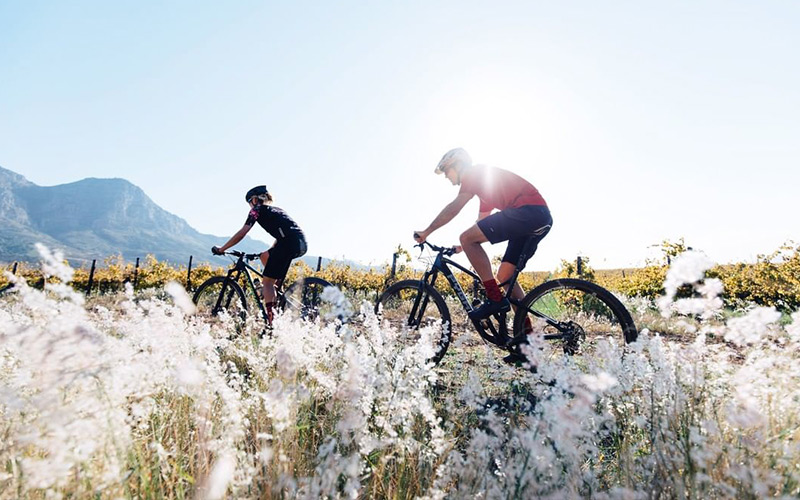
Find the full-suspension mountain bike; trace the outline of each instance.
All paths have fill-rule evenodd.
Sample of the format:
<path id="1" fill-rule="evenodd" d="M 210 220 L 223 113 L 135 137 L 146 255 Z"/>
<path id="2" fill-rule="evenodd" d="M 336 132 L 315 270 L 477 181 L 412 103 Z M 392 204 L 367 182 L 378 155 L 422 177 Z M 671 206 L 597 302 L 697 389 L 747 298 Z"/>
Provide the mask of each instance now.
<path id="1" fill-rule="evenodd" d="M 521 346 L 528 343 L 529 335 L 543 335 L 544 339 L 559 342 L 565 355 L 590 352 L 598 338 L 613 336 L 629 344 L 637 339 L 638 333 L 631 315 L 620 301 L 609 291 L 594 283 L 578 279 L 556 279 L 544 282 L 529 292 L 520 300 L 512 297 L 511 293 L 527 257 L 535 248 L 535 242 L 532 238 L 526 245 L 510 280 L 499 285 L 507 287 L 506 297 L 512 305 L 512 311 L 497 313 L 480 320 L 470 320 L 482 339 L 510 354 L 503 359 L 509 362 L 525 361 Z M 419 328 L 426 326 L 432 327 L 431 347 L 434 354 L 428 361 L 439 364 L 451 343 L 453 327 L 447 301 L 435 287 L 436 281 L 440 274 L 444 276 L 466 314 L 482 304 L 485 293 L 477 274 L 448 258 L 457 252 L 455 247 L 440 247 L 426 241 L 415 246 L 423 249 L 427 246 L 436 254 L 433 263 L 419 280 L 405 280 L 390 285 L 378 298 L 375 309 L 380 318 L 410 337 L 411 341 L 417 341 Z M 449 266 L 457 268 L 473 280 L 471 301 Z"/>
<path id="2" fill-rule="evenodd" d="M 224 254 L 237 258 L 225 276 L 214 276 L 203 282 L 196 290 L 193 300 L 197 307 L 197 315 L 215 317 L 224 312 L 240 322 L 245 320 L 249 310 L 256 308 L 260 311 L 262 319 L 267 323 L 267 313 L 261 297 L 262 273 L 248 263 L 259 258 L 259 254 L 248 254 L 237 251 L 229 251 Z M 322 291 L 332 284 L 319 277 L 307 277 L 296 280 L 284 289 L 282 281 L 276 285 L 276 304 L 278 308 L 296 311 L 304 319 L 314 319 L 318 316 L 322 302 Z"/>

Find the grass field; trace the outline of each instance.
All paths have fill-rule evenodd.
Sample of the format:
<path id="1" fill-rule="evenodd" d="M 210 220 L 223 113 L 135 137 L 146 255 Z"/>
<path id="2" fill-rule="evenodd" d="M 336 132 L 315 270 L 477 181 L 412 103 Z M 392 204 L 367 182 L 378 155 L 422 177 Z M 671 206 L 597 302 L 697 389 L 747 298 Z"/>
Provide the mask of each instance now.
<path id="1" fill-rule="evenodd" d="M 408 343 L 405 336 L 381 323 L 367 304 L 332 293 L 334 313 L 350 316 L 345 325 L 323 319 L 313 324 L 280 315 L 272 336 L 260 339 L 261 325 L 253 319 L 239 332 L 230 319 L 206 323 L 192 314 L 192 304 L 180 285 L 86 297 L 65 285 L 49 284 L 42 291 L 22 285 L 0 298 L 0 498 L 572 498 L 731 498 L 796 497 L 800 492 L 800 314 L 783 316 L 773 308 L 749 307 L 733 312 L 722 307 L 720 281 L 705 277 L 705 263 L 690 257 L 674 263 L 665 285 L 667 295 L 658 300 L 624 299 L 642 331 L 638 342 L 627 346 L 619 338 L 601 338 L 591 357 L 565 357 L 555 345 L 534 340 L 527 351 L 537 373 L 501 363 L 502 352 L 486 348 L 460 318 L 454 320 L 455 340 L 440 366 L 428 366 L 426 342 Z M 48 273 L 68 283 L 71 271 L 54 258 L 45 262 Z M 676 291 L 687 283 L 697 293 L 680 299 Z"/>

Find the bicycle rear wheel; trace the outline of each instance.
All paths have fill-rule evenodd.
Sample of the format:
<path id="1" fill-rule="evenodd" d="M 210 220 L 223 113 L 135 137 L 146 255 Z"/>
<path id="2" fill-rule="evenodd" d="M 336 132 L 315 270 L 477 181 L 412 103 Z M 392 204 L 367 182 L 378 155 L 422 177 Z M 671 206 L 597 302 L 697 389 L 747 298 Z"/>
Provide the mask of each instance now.
<path id="1" fill-rule="evenodd" d="M 420 327 L 429 327 L 433 329 L 430 339 L 433 355 L 427 360 L 437 365 L 444 356 L 452 338 L 452 325 L 449 311 L 443 298 L 433 287 L 418 280 L 404 280 L 390 286 L 379 298 L 375 307 L 375 311 L 379 318 L 401 334 L 403 340 L 409 343 L 418 342 L 420 338 L 419 331 Z"/>
<path id="2" fill-rule="evenodd" d="M 322 296 L 324 289 L 333 285 L 326 280 L 316 277 L 309 277 L 296 280 L 287 288 L 280 301 L 280 307 L 298 312 L 301 318 L 314 321 L 320 314 L 325 312 L 326 308 Z"/>
<path id="3" fill-rule="evenodd" d="M 628 343 L 634 342 L 639 334 L 630 314 L 624 306 L 612 293 L 596 284 L 578 279 L 557 279 L 542 284 L 527 294 L 518 308 L 514 320 L 514 332 L 516 337 L 525 334 L 527 318 L 533 325 L 532 335 L 544 334 L 545 339 L 559 341 L 565 354 L 570 355 L 581 354 L 590 356 L 600 338 L 614 337 Z"/>
<path id="4" fill-rule="evenodd" d="M 193 297 L 193 301 L 197 308 L 196 315 L 209 320 L 217 317 L 222 314 L 226 314 L 238 321 L 244 322 L 247 315 L 247 307 L 244 292 L 238 284 L 224 276 L 214 276 L 202 283 L 197 289 Z"/>

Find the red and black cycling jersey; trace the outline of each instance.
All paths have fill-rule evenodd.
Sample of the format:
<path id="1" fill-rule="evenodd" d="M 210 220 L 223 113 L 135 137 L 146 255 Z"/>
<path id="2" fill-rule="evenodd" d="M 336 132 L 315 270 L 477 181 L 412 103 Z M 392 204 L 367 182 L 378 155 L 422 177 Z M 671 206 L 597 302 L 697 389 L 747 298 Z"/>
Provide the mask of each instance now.
<path id="1" fill-rule="evenodd" d="M 489 212 L 494 209 L 502 210 L 521 207 L 527 205 L 543 206 L 547 205 L 544 199 L 536 188 L 522 177 L 503 169 L 481 165 L 474 165 L 462 172 L 460 193 L 470 193 L 478 196 L 480 200 L 479 212 Z"/>
<path id="2" fill-rule="evenodd" d="M 287 238 L 305 240 L 303 232 L 293 219 L 282 209 L 271 205 L 257 205 L 249 211 L 245 224 L 247 226 L 251 226 L 257 222 L 262 227 L 272 236 L 279 241 Z"/>

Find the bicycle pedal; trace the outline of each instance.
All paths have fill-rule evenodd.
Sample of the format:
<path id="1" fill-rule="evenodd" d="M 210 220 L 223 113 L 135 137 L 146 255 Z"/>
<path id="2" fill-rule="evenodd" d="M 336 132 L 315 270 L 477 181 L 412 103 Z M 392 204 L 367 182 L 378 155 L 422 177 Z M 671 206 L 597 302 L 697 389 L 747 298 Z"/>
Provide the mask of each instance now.
<path id="1" fill-rule="evenodd" d="M 526 362 L 527 358 L 523 355 L 519 353 L 512 353 L 502 358 L 505 363 L 512 364 Z"/>

